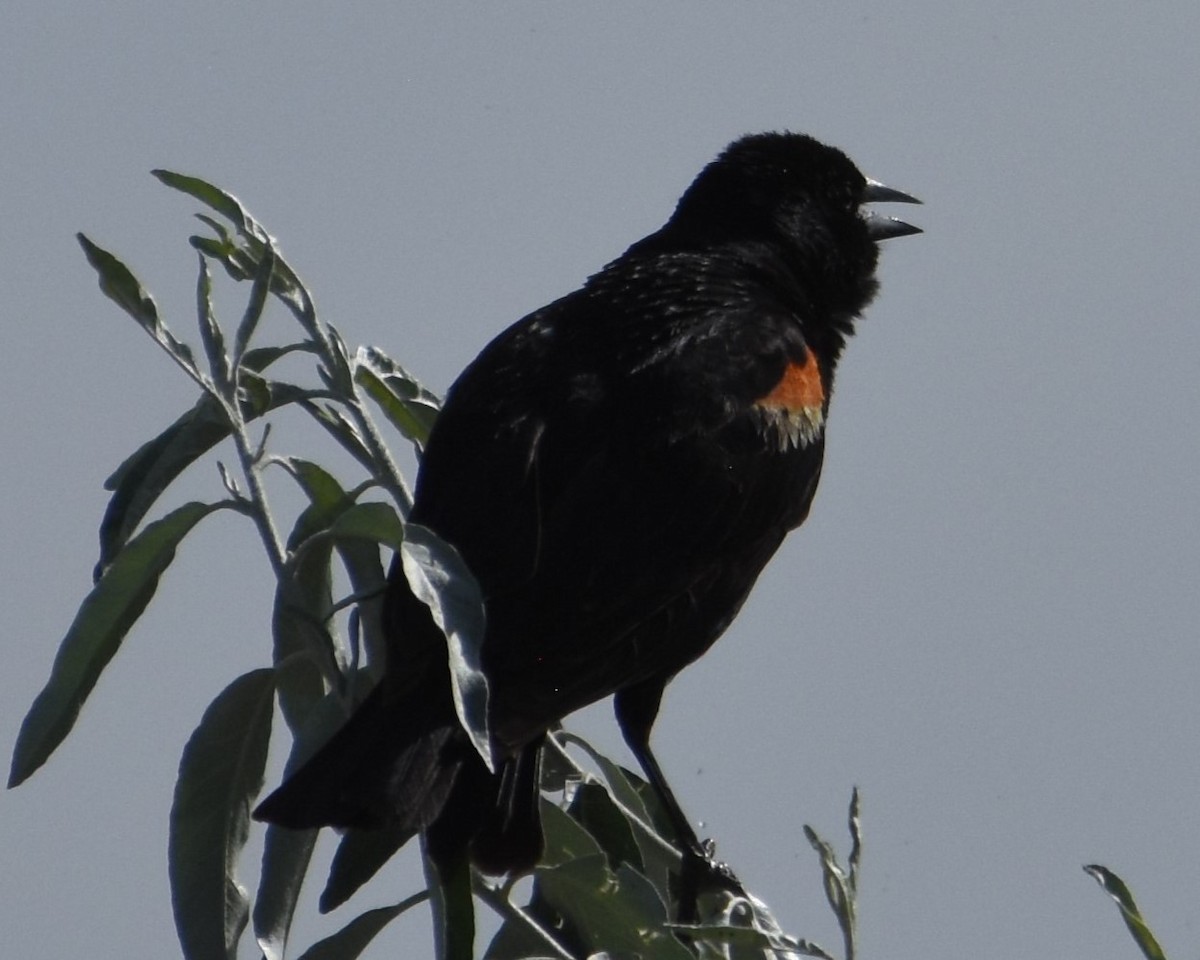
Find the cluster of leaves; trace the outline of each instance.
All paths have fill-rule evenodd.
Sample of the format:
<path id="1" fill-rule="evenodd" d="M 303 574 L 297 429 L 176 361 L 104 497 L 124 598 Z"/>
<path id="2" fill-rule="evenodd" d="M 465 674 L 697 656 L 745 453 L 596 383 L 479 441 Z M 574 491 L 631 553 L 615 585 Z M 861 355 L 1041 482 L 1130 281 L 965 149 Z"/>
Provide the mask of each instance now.
<path id="1" fill-rule="evenodd" d="M 19 785 L 43 764 L 70 732 L 98 678 L 150 601 L 183 539 L 210 513 L 232 509 L 255 524 L 275 576 L 272 665 L 235 678 L 208 707 L 184 749 L 170 817 L 169 873 L 176 924 L 184 957 L 234 958 L 249 925 L 265 960 L 281 960 L 317 833 L 268 827 L 254 902 L 237 877 L 238 861 L 250 833 L 249 811 L 262 788 L 276 704 L 294 739 L 289 769 L 336 729 L 379 673 L 385 652 L 380 609 L 389 552 L 446 635 L 460 721 L 488 762 L 487 683 L 478 666 L 484 614 L 477 585 L 455 550 L 430 531 L 405 520 L 412 499 L 373 418 L 380 413 L 420 453 L 439 410 L 439 400 L 378 349 L 348 350 L 337 329 L 319 319 L 308 291 L 265 231 L 232 195 L 197 178 L 156 170 L 156 177 L 214 211 L 198 217 L 213 233 L 190 238 L 199 256 L 197 307 L 203 359 L 166 326 L 152 297 L 121 260 L 80 234 L 80 242 L 104 292 L 135 320 L 200 389 L 195 405 L 129 457 L 111 476 L 94 583 L 62 642 L 49 679 L 26 716 L 14 751 L 9 786 Z M 759 900 L 718 891 L 705 896 L 698 923 L 679 925 L 676 880 L 680 859 L 665 818 L 645 782 L 562 730 L 550 737 L 542 785 L 547 854 L 531 878 L 499 883 L 477 875 L 440 879 L 427 862 L 430 887 L 393 905 L 365 911 L 302 954 L 304 960 L 357 957 L 383 926 L 416 904 L 431 901 L 440 956 L 467 959 L 473 952 L 475 905 L 485 903 L 503 920 L 486 953 L 488 958 L 630 955 L 667 960 L 797 954 L 829 958 L 820 947 L 785 935 Z M 316 461 L 269 451 L 269 416 L 286 407 L 303 411 L 349 454 L 364 476 L 349 488 Z M 342 836 L 320 903 L 324 912 L 343 905 L 395 852 L 399 843 L 385 832 L 348 832 Z M 847 960 L 852 960 L 859 838 L 857 795 L 849 816 L 854 848 L 845 872 L 826 843 L 805 828 L 821 860 L 827 897 L 843 930 Z M 160 497 L 185 469 L 226 441 L 236 450 L 236 471 L 218 462 L 224 494 L 212 502 L 192 501 L 148 520 Z M 228 338 L 213 307 L 212 263 L 251 287 L 246 310 Z M 282 537 L 262 480 L 269 468 L 279 468 L 296 483 L 308 501 Z M 281 346 L 251 346 L 272 297 L 296 320 L 301 338 Z M 313 357 L 317 382 L 306 386 L 271 376 L 273 365 L 289 354 Z M 348 583 L 345 596 L 335 596 L 334 583 Z M 263 420 L 256 440 L 250 426 Z"/>

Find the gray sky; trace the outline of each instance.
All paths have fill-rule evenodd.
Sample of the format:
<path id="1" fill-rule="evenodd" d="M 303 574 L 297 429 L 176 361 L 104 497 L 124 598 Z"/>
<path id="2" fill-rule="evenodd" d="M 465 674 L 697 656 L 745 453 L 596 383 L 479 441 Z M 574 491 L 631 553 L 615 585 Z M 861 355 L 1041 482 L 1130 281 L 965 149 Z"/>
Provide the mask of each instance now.
<path id="1" fill-rule="evenodd" d="M 1079 865 L 1099 860 L 1125 876 L 1168 951 L 1183 956 L 1200 941 L 1200 700 L 1199 450 L 1200 271 L 1196 256 L 1200 8 L 1193 3 L 822 4 L 812 3 L 443 3 L 422 14 L 395 3 L 17 3 L 6 9 L 0 52 L 4 352 L 3 568 L 10 628 L 0 686 L 0 741 L 6 755 L 90 579 L 107 472 L 193 400 L 188 382 L 100 292 L 72 237 L 77 229 L 123 256 L 155 294 L 177 333 L 192 335 L 195 263 L 186 241 L 195 205 L 147 175 L 158 165 L 198 174 L 232 190 L 269 226 L 348 341 L 377 344 L 441 391 L 494 332 L 563 292 L 663 221 L 696 171 L 739 133 L 797 129 L 843 147 L 868 174 L 925 199 L 911 214 L 927 235 L 886 245 L 882 293 L 847 352 L 831 414 L 827 466 L 811 519 L 783 548 L 725 640 L 670 687 L 655 737 L 660 756 L 688 811 L 792 933 L 837 945 L 803 822 L 845 848 L 844 815 L 852 784 L 862 787 L 867 837 L 860 922 L 865 957 L 1134 956 L 1115 910 Z M 176 950 L 166 879 L 166 821 L 179 752 L 206 705 L 233 676 L 269 661 L 268 569 L 251 529 L 234 517 L 216 516 L 185 546 L 152 607 L 102 679 L 67 744 L 31 781 L 0 799 L 0 931 L 11 956 L 171 956 Z M 318 918 L 308 890 L 297 949 L 367 908 L 397 901 L 420 885 L 412 852 L 333 918 Z M 417 955 L 428 939 L 428 916 L 417 910 L 380 937 L 371 956 Z M 615 751 L 618 739 L 606 704 L 581 718 L 581 731 Z M 188 476 L 183 496 L 213 498 L 221 493 L 212 467 Z M 284 426 L 278 444 L 312 451 Z M 224 291 L 229 316 L 244 291 Z"/>

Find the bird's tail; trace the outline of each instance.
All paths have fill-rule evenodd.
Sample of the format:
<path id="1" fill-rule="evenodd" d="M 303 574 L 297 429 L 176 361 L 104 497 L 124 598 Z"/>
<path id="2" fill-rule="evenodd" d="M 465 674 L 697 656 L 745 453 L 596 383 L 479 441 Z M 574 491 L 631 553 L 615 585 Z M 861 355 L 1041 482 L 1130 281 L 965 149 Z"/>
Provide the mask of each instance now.
<path id="1" fill-rule="evenodd" d="M 383 684 L 374 689 L 337 733 L 254 810 L 254 818 L 298 830 L 328 825 L 345 828 L 374 829 L 385 827 L 416 832 L 429 826 L 440 814 L 461 771 L 473 753 L 452 709 L 431 709 L 431 703 L 390 703 Z"/>
<path id="2" fill-rule="evenodd" d="M 472 745 L 460 723 L 454 706 L 443 635 L 433 622 L 428 608 L 407 589 L 398 567 L 393 567 L 385 614 L 390 636 L 405 639 L 390 649 L 386 675 L 335 735 L 256 808 L 254 818 L 297 830 L 328 826 L 369 830 L 389 827 L 394 838 L 425 831 L 431 855 L 440 862 L 468 855 L 484 871 L 495 874 L 530 869 L 542 851 L 539 799 L 540 738 L 499 759 L 496 772 L 490 771 Z"/>
<path id="3" fill-rule="evenodd" d="M 490 773 L 468 740 L 449 701 L 431 703 L 427 697 L 417 704 L 411 697 L 401 704 L 389 702 L 384 685 L 377 686 L 338 732 L 255 809 L 253 818 L 297 830 L 329 826 L 367 830 L 390 828 L 406 840 L 419 831 L 427 831 L 430 854 L 441 862 L 467 855 L 483 871 L 493 874 L 526 871 L 536 864 L 543 849 L 539 804 L 540 739 L 502 760 L 496 773 Z"/>

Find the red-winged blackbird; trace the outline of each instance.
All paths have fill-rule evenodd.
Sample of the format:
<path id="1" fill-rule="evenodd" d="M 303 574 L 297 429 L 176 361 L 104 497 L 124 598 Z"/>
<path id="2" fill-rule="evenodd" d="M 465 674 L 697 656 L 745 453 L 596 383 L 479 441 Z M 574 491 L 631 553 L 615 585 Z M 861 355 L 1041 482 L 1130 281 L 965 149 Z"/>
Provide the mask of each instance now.
<path id="1" fill-rule="evenodd" d="M 394 563 L 386 603 L 389 661 L 383 679 L 338 734 L 259 807 L 255 817 L 290 827 L 390 827 L 394 838 L 425 830 L 434 858 L 466 853 L 488 872 L 526 869 L 539 857 L 538 756 L 546 729 L 574 710 L 612 694 L 622 734 L 664 800 L 684 846 L 696 847 L 695 836 L 666 785 L 648 743 L 664 686 L 723 633 L 786 533 L 806 519 L 821 471 L 826 417 L 836 364 L 855 321 L 876 292 L 877 240 L 920 231 L 900 221 L 863 213 L 866 202 L 916 200 L 863 177 L 843 153 L 800 134 L 761 134 L 736 140 L 694 180 L 664 227 L 634 245 L 574 292 L 526 317 L 499 335 L 452 385 L 421 461 L 411 520 L 426 525 L 458 548 L 484 590 L 487 623 L 483 651 L 498 772 L 489 773 L 460 726 L 453 706 L 444 639 Z"/>

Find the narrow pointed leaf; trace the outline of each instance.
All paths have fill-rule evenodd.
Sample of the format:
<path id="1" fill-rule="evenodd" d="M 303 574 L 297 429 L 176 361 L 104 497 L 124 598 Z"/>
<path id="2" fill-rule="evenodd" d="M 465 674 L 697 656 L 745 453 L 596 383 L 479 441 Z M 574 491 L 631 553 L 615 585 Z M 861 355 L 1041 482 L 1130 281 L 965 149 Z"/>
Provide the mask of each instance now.
<path id="1" fill-rule="evenodd" d="M 377 674 L 386 660 L 386 647 L 382 619 L 386 579 L 379 545 L 398 552 L 404 538 L 404 526 L 393 506 L 380 502 L 353 503 L 350 494 L 346 494 L 347 499 L 340 514 L 334 518 L 328 532 L 346 571 L 355 594 L 359 597 L 358 608 L 365 641 L 368 663 Z"/>
<path id="2" fill-rule="evenodd" d="M 573 756 L 568 753 L 564 745 L 570 735 L 559 726 L 552 727 L 542 749 L 541 768 L 541 791 L 550 794 L 560 794 L 585 778 L 586 772 Z"/>
<path id="3" fill-rule="evenodd" d="M 224 336 L 215 316 L 212 300 L 212 282 L 206 259 L 202 256 L 198 256 L 199 264 L 197 287 L 197 309 L 200 333 L 207 357 L 212 378 L 221 394 L 227 397 L 231 376 L 230 360 L 226 352 Z"/>
<path id="4" fill-rule="evenodd" d="M 599 752 L 581 737 L 565 731 L 560 735 L 562 740 L 575 746 L 584 751 L 599 768 L 614 799 L 647 824 L 653 823 L 650 813 L 641 795 L 635 787 L 633 775 Z"/>
<path id="5" fill-rule="evenodd" d="M 335 541 L 338 554 L 347 573 L 353 592 L 358 598 L 356 608 L 358 612 L 362 643 L 367 665 L 380 673 L 386 661 L 386 640 L 383 622 L 386 579 L 379 548 L 374 542 L 360 538 L 347 538 L 339 536 Z"/>
<path id="6" fill-rule="evenodd" d="M 817 944 L 809 941 L 766 932 L 753 927 L 742 927 L 712 924 L 671 924 L 669 928 L 685 935 L 687 940 L 694 943 L 705 943 L 723 949 L 716 955 L 738 960 L 742 958 L 758 960 L 803 956 L 817 958 L 821 960 L 835 960 L 830 954 Z"/>
<path id="7" fill-rule="evenodd" d="M 429 891 L 422 891 L 395 905 L 368 911 L 357 917 L 335 934 L 316 943 L 301 955 L 299 960 L 356 960 L 380 931 L 401 914 L 429 899 Z"/>
<path id="8" fill-rule="evenodd" d="M 489 770 L 494 770 L 487 716 L 488 684 L 482 669 L 481 647 L 485 625 L 484 609 L 479 585 L 456 549 L 428 529 L 417 524 L 408 524 L 400 554 L 405 575 L 416 596 L 430 608 L 434 621 L 446 636 L 455 705 L 460 722 Z"/>
<path id="9" fill-rule="evenodd" d="M 237 860 L 248 837 L 250 804 L 261 790 L 269 743 L 274 697 L 274 670 L 261 668 L 235 679 L 209 706 L 184 749 L 171 812 L 168 863 L 173 910 L 181 947 L 187 960 L 236 959 L 238 941 L 249 917 L 248 895 L 236 878 Z"/>
<path id="10" fill-rule="evenodd" d="M 266 960 L 280 960 L 284 957 L 291 925 L 299 895 L 317 839 L 318 830 L 292 830 L 270 825 L 266 832 L 259 885 L 254 899 L 252 922 L 256 940 Z"/>
<path id="11" fill-rule="evenodd" d="M 854 887 L 838 861 L 832 845 L 825 841 L 809 825 L 804 825 L 803 830 L 810 844 L 817 853 L 821 861 L 823 885 L 827 900 L 835 915 L 842 933 L 848 960 L 853 960 L 855 955 L 857 906 Z M 855 803 L 852 798 L 851 815 L 851 831 L 858 831 L 854 820 L 857 812 Z"/>
<path id="12" fill-rule="evenodd" d="M 382 502 L 360 503 L 342 513 L 331 527 L 331 534 L 337 539 L 368 539 L 398 551 L 406 538 L 406 532 L 414 529 L 413 525 L 405 527 L 392 505 Z"/>
<path id="13" fill-rule="evenodd" d="M 343 904 L 379 871 L 416 832 L 411 829 L 383 828 L 369 831 L 350 829 L 343 835 L 330 867 L 330 872 L 320 899 L 319 908 L 322 913 L 330 912 Z"/>
<path id="14" fill-rule="evenodd" d="M 115 256 L 92 242 L 80 232 L 77 237 L 89 262 L 97 272 L 101 290 L 132 317 L 198 382 L 204 381 L 189 347 L 174 337 L 161 320 L 153 299 L 127 267 Z"/>
<path id="15" fill-rule="evenodd" d="M 239 366 L 263 314 L 271 286 L 276 258 L 273 250 L 267 246 L 255 276 L 250 297 L 242 319 L 236 331 L 233 358 L 234 369 Z"/>
<path id="16" fill-rule="evenodd" d="M 539 868 L 551 868 L 578 858 L 604 853 L 600 845 L 579 820 L 562 810 L 558 805 L 541 798 L 541 817 L 546 847 Z"/>
<path id="17" fill-rule="evenodd" d="M 857 891 L 857 881 L 861 858 L 862 847 L 861 802 L 859 789 L 855 786 L 852 791 L 852 796 L 848 816 L 848 827 L 851 837 L 852 845 L 848 860 L 848 885 L 854 895 Z"/>
<path id="18" fill-rule="evenodd" d="M 607 758 L 583 739 L 566 731 L 562 731 L 557 735 L 563 743 L 572 744 L 587 754 L 600 770 L 609 793 L 624 823 L 628 825 L 638 851 L 638 857 L 630 862 L 640 864 L 640 869 L 663 895 L 667 895 L 671 874 L 678 869 L 680 854 L 674 845 L 673 830 L 656 792 L 646 781 Z M 605 846 L 610 855 L 619 851 L 618 840 L 610 834 L 612 843 Z M 619 829 L 611 823 L 611 830 Z"/>
<path id="19" fill-rule="evenodd" d="M 350 420 L 335 407 L 331 405 L 323 405 L 312 402 L 307 402 L 301 405 L 321 427 L 367 470 L 374 473 L 376 469 L 376 464 L 373 456 L 363 441 L 357 429 Z"/>
<path id="20" fill-rule="evenodd" d="M 538 873 L 538 882 L 545 899 L 564 919 L 567 928 L 574 930 L 583 943 L 587 955 L 603 951 L 618 955 L 638 956 L 646 960 L 694 960 L 692 953 L 669 932 L 666 909 L 658 894 L 646 879 L 625 865 L 614 871 L 608 869 L 603 856 L 581 858 Z"/>
<path id="21" fill-rule="evenodd" d="M 423 860 L 433 916 L 436 960 L 472 960 L 474 953 L 475 919 L 471 869 L 465 857 L 448 864 L 436 865 L 423 845 Z"/>
<path id="22" fill-rule="evenodd" d="M 420 450 L 424 448 L 441 406 L 439 398 L 420 384 L 414 377 L 376 348 L 360 348 L 355 358 L 355 380 L 378 405 L 393 425 Z"/>
<path id="23" fill-rule="evenodd" d="M 299 515 L 287 539 L 288 562 L 285 575 L 277 584 L 272 618 L 273 662 L 280 668 L 279 695 L 281 710 L 290 728 L 296 730 L 302 726 L 309 712 L 325 692 L 322 676 L 339 677 L 344 666 L 342 645 L 335 634 L 335 625 L 331 620 L 332 602 L 332 540 L 319 536 L 336 515 L 335 509 L 344 495 L 332 477 L 316 466 L 305 461 L 288 461 L 290 472 L 300 480 L 311 500 L 310 505 Z"/>
<path id="24" fill-rule="evenodd" d="M 1165 953 L 1157 941 L 1148 925 L 1141 915 L 1131 892 L 1121 878 L 1103 866 L 1094 864 L 1083 867 L 1084 871 L 1093 877 L 1115 902 L 1128 929 L 1147 960 L 1166 960 Z"/>
<path id="25" fill-rule="evenodd" d="M 333 368 L 320 371 L 327 384 L 339 395 L 348 396 L 353 393 L 353 376 L 349 351 L 338 330 L 333 325 L 328 325 L 326 338 L 333 363 Z"/>
<path id="26" fill-rule="evenodd" d="M 269 824 L 266 832 L 259 887 L 254 904 L 253 923 L 256 937 L 268 960 L 284 952 L 300 889 L 306 877 L 313 847 L 319 833 L 317 829 L 294 831 Z M 357 699 L 332 691 L 322 696 L 298 722 L 283 777 L 285 781 L 317 752 L 345 722 Z M 346 682 L 353 693 L 364 692 L 370 685 L 368 678 L 361 671 Z M 283 670 L 276 666 L 277 690 L 282 691 Z"/>
<path id="27" fill-rule="evenodd" d="M 222 223 L 214 218 L 202 213 L 196 213 L 196 218 L 205 224 L 217 234 L 217 242 L 225 246 L 230 247 L 234 246 L 234 237 L 227 227 Z"/>
<path id="28" fill-rule="evenodd" d="M 300 541 L 327 527 L 354 502 L 334 476 L 318 464 L 302 458 L 290 457 L 282 461 L 289 473 L 293 476 L 310 500 L 310 505 L 301 521 L 297 523 L 293 536 L 297 541 L 288 544 L 290 549 L 295 547 Z"/>
<path id="29" fill-rule="evenodd" d="M 270 824 L 267 828 L 260 874 L 260 883 L 255 899 L 253 919 L 255 935 L 268 960 L 284 952 L 300 889 L 307 876 L 312 852 L 319 833 L 317 829 L 295 831 Z M 284 782 L 309 760 L 345 722 L 354 705 L 354 700 L 339 691 L 330 691 L 316 701 L 305 716 L 298 718 L 293 735 L 292 747 L 283 773 Z M 290 664 L 276 667 L 277 692 L 282 692 L 282 681 Z M 355 675 L 345 684 L 353 690 L 365 677 Z"/>
<path id="30" fill-rule="evenodd" d="M 103 293 L 117 304 L 155 336 L 162 327 L 155 301 L 124 263 L 115 256 L 94 243 L 82 233 L 78 233 L 77 238 L 88 261 L 97 272 L 99 284 Z"/>
<path id="31" fill-rule="evenodd" d="M 220 239 L 195 235 L 189 238 L 190 245 L 202 254 L 221 264 L 232 279 L 241 282 L 254 276 L 258 263 L 251 257 L 229 237 L 228 231 L 222 229 Z"/>
<path id="32" fill-rule="evenodd" d="M 200 397 L 196 404 L 156 437 L 144 444 L 124 461 L 105 482 L 105 488 L 113 492 L 100 527 L 100 555 L 95 575 L 98 580 L 164 491 L 185 469 L 231 434 L 231 428 L 221 405 L 207 394 Z M 242 416 L 248 423 L 271 410 L 303 399 L 308 393 L 295 385 L 249 376 L 243 370 Z M 248 352 L 244 362 L 246 367 L 260 364 L 265 365 L 300 346 Z"/>
<path id="33" fill-rule="evenodd" d="M 360 598 L 357 605 L 367 657 L 367 663 L 377 676 L 386 661 L 386 641 L 383 631 L 383 612 L 386 577 L 379 547 L 384 545 L 393 551 L 399 550 L 404 538 L 404 526 L 393 506 L 381 502 L 352 503 L 333 521 L 329 533 L 349 579 L 354 594 Z"/>
<path id="34" fill-rule="evenodd" d="M 113 492 L 100 526 L 100 556 L 95 573 L 97 580 L 102 576 L 164 490 L 184 469 L 230 434 L 229 427 L 219 404 L 211 397 L 203 395 L 196 405 L 155 438 L 144 444 L 121 464 L 104 485 Z"/>
<path id="35" fill-rule="evenodd" d="M 273 242 L 264 228 L 232 194 L 200 178 L 159 169 L 151 172 L 161 182 L 202 202 L 231 221 L 241 237 L 241 244 L 232 244 L 228 232 L 206 217 L 200 217 L 217 232 L 220 239 L 214 241 L 200 237 L 190 238 L 193 246 L 222 263 L 232 277 L 240 281 L 256 276 L 265 255 L 277 258 L 270 279 L 271 292 L 281 299 L 295 315 L 309 335 L 315 337 L 318 333 L 311 297 L 295 273 L 273 248 Z"/>
<path id="36" fill-rule="evenodd" d="M 483 956 L 483 960 L 527 960 L 533 958 L 552 960 L 557 956 L 572 958 L 573 954 L 564 952 L 556 955 L 546 943 L 543 937 L 520 919 L 512 917 L 503 924 L 489 943 Z M 525 909 L 525 914 L 532 914 L 535 908 L 534 903 Z M 587 960 L 605 960 L 604 955 L 597 955 Z"/>
<path id="37" fill-rule="evenodd" d="M 198 177 L 190 176 L 162 169 L 151 170 L 154 176 L 167 186 L 193 197 L 216 211 L 231 221 L 239 231 L 260 240 L 267 239 L 267 233 L 257 221 L 247 212 L 238 199 L 231 194 Z"/>
<path id="38" fill-rule="evenodd" d="M 148 526 L 125 546 L 83 602 L 60 645 L 47 685 L 38 695 L 24 721 L 14 751 L 9 786 L 20 784 L 44 763 L 70 731 L 82 707 L 100 675 L 154 595 L 160 577 L 173 560 L 179 543 L 201 519 L 216 510 L 231 505 L 227 502 L 212 504 L 193 502 L 184 505 Z"/>
<path id="39" fill-rule="evenodd" d="M 290 728 L 297 729 L 315 700 L 323 693 L 319 672 L 312 668 L 314 653 L 323 660 L 327 677 L 344 670 L 343 646 L 338 643 L 329 619 L 333 606 L 330 587 L 332 551 L 336 548 L 344 562 L 356 591 L 364 591 L 361 622 L 366 623 L 373 652 L 372 667 L 377 671 L 383 662 L 381 610 L 384 575 L 377 544 L 384 544 L 395 550 L 399 548 L 404 536 L 403 526 L 392 507 L 382 503 L 354 504 L 353 495 L 342 490 L 333 477 L 314 464 L 294 458 L 286 462 L 313 502 L 301 515 L 289 538 L 288 549 L 295 554 L 287 578 L 278 585 L 273 624 L 275 662 L 280 669 L 280 704 Z"/>
<path id="40" fill-rule="evenodd" d="M 640 872 L 643 868 L 642 854 L 631 825 L 606 789 L 597 782 L 586 782 L 579 785 L 568 811 L 570 815 L 594 838 L 607 856 L 611 868 L 616 869 L 621 863 L 628 863 Z"/>

